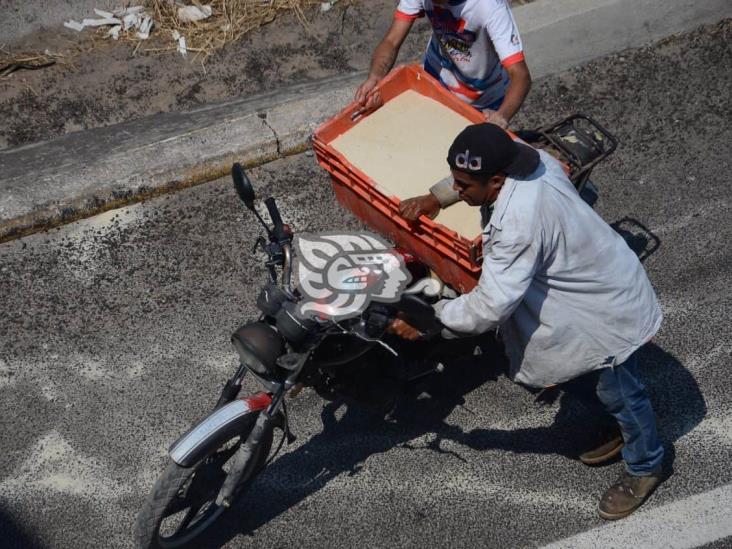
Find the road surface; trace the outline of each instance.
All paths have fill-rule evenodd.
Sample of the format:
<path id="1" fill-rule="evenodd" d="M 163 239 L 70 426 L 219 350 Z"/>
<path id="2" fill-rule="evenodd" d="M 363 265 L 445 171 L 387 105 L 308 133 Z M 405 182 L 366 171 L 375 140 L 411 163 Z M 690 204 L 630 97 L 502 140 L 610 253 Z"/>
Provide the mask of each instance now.
<path id="1" fill-rule="evenodd" d="M 732 446 L 732 399 L 729 384 L 732 289 L 730 145 L 732 138 L 730 22 L 654 46 L 616 55 L 536 83 L 521 123 L 529 127 L 577 111 L 589 112 L 619 136 L 623 146 L 593 176 L 601 192 L 599 214 L 628 232 L 632 244 L 647 255 L 645 263 L 666 315 L 660 334 L 641 352 L 642 371 L 657 413 L 672 475 L 634 517 L 610 526 L 596 516 L 597 498 L 621 471 L 621 463 L 591 469 L 574 460 L 593 424 L 580 407 L 564 398 L 544 408 L 502 374 L 502 358 L 483 354 L 484 364 L 456 367 L 426 386 L 422 396 L 404 401 L 397 424 L 388 424 L 359 408 L 326 403 L 307 390 L 290 405 L 297 438 L 253 486 L 259 497 L 239 505 L 206 544 L 227 547 L 438 546 L 465 547 L 604 546 L 723 547 L 732 545 L 729 517 Z M 222 383 L 236 365 L 229 334 L 254 313 L 255 290 L 266 275 L 249 250 L 259 231 L 225 179 L 0 245 L 0 412 L 3 450 L 0 454 L 0 525 L 6 547 L 129 547 L 134 518 L 164 463 L 167 446 L 213 404 Z M 266 165 L 250 173 L 259 195 L 277 197 L 285 220 L 298 231 L 357 229 L 357 222 L 337 206 L 325 172 L 306 154 Z"/>

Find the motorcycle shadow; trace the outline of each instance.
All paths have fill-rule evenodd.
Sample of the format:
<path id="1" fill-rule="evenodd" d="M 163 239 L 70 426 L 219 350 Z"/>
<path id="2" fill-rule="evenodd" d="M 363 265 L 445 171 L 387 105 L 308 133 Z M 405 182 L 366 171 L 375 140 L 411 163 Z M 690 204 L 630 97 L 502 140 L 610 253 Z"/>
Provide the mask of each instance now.
<path id="1" fill-rule="evenodd" d="M 253 484 L 242 499 L 209 534 L 196 542 L 198 547 L 220 547 L 239 535 L 248 535 L 319 491 L 340 474 L 357 475 L 369 457 L 398 447 L 409 448 L 409 441 L 426 434 L 434 434 L 428 448 L 439 453 L 446 453 L 439 443 L 447 439 L 477 450 L 500 449 L 516 453 L 557 454 L 573 459 L 585 449 L 594 427 L 593 420 L 580 404 L 565 394 L 558 394 L 554 422 L 549 426 L 513 430 L 475 429 L 467 432 L 445 421 L 457 406 L 464 404 L 466 394 L 506 373 L 508 365 L 499 344 L 491 342 L 480 356 L 459 356 L 447 363 L 444 373 L 430 378 L 412 389 L 386 419 L 374 410 L 338 400 L 324 404 L 321 414 L 323 430 L 292 451 L 278 457 Z M 667 451 L 666 472 L 670 474 L 675 456 L 673 442 L 696 426 L 706 414 L 706 404 L 692 375 L 672 356 L 651 343 L 641 351 L 642 372 L 659 419 L 659 429 Z M 524 396 L 529 402 L 535 397 L 527 392 Z"/>
<path id="2" fill-rule="evenodd" d="M 444 422 L 455 408 L 465 403 L 465 395 L 506 373 L 508 365 L 499 344 L 492 337 L 480 339 L 481 355 L 473 356 L 474 342 L 459 344 L 460 352 L 448 353 L 452 358 L 444 360 L 445 370 L 400 390 L 396 407 L 385 406 L 383 401 L 369 407 L 344 398 L 324 403 L 321 413 L 323 429 L 295 449 L 277 457 L 258 477 L 242 498 L 211 531 L 196 541 L 196 547 L 221 547 L 240 534 L 247 535 L 284 513 L 324 487 L 333 479 L 343 474 L 356 475 L 369 457 L 388 451 L 427 433 L 435 433 L 438 439 L 429 447 L 440 453 L 439 439 L 453 439 L 463 435 L 462 430 Z M 371 393 L 374 386 L 363 386 L 362 391 Z"/>

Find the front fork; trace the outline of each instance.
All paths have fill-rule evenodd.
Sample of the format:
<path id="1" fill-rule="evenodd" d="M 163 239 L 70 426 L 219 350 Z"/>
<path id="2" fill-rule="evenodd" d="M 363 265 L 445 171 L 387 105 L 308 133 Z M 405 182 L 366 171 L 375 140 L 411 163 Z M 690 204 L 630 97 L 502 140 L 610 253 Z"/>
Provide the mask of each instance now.
<path id="1" fill-rule="evenodd" d="M 295 386 L 298 377 L 308 357 L 308 354 L 298 355 L 284 355 L 278 359 L 278 364 L 284 368 L 290 370 L 290 374 L 284 383 L 280 384 L 272 396 L 272 400 L 267 409 L 260 412 L 255 425 L 246 440 L 239 448 L 233 457 L 231 468 L 217 496 L 216 504 L 227 508 L 231 506 L 235 490 L 241 479 L 247 465 L 253 456 L 267 430 L 273 428 L 281 407 L 285 410 L 284 397 L 287 392 Z M 237 385 L 238 379 L 238 386 L 227 390 L 237 395 L 241 387 L 241 380 L 244 374 L 239 372 L 245 366 L 241 366 L 234 377 L 228 381 L 224 389 L 225 393 L 230 385 Z M 283 428 L 289 444 L 295 438 L 291 433 L 289 427 L 289 420 L 285 411 Z M 223 392 L 221 398 L 225 398 Z"/>
<path id="2" fill-rule="evenodd" d="M 243 365 L 241 363 L 234 376 L 227 381 L 216 404 L 214 409 L 217 409 L 226 404 L 234 400 L 238 395 L 241 389 L 243 379 L 247 372 L 247 368 Z"/>
<path id="3" fill-rule="evenodd" d="M 233 457 L 231 469 L 217 495 L 216 504 L 227 508 L 231 506 L 236 488 L 247 466 L 261 442 L 262 438 L 268 430 L 275 426 L 271 425 L 276 421 L 276 417 L 279 413 L 279 409 L 282 404 L 286 389 L 284 385 L 273 395 L 272 401 L 266 410 L 259 413 L 256 423 L 246 440 L 239 448 Z M 289 442 L 292 436 L 289 429 L 287 416 L 283 427 Z"/>

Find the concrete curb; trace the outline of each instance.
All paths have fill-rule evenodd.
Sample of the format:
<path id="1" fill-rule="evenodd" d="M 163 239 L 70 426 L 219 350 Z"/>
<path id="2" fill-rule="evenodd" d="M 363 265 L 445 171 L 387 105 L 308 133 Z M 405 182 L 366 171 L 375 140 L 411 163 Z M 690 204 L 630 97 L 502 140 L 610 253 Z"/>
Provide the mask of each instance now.
<path id="1" fill-rule="evenodd" d="M 294 86 L 280 92 L 201 107 L 193 111 L 161 114 L 122 124 L 70 134 L 54 140 L 0 152 L 0 238 L 2 242 L 174 190 L 202 183 L 225 175 L 236 160 L 250 167 L 304 150 L 315 127 L 342 109 L 351 99 L 364 74 L 360 73 Z M 675 33 L 732 16 L 732 4 L 727 0 L 663 0 L 540 0 L 514 9 L 535 79 L 619 50 L 642 45 Z"/>
<path id="2" fill-rule="evenodd" d="M 6 241 L 161 194 L 216 179 L 229 173 L 232 163 L 236 161 L 250 167 L 305 150 L 314 128 L 349 102 L 365 75 L 358 73 L 294 86 L 280 92 L 206 106 L 187 112 L 165 113 L 112 126 L 73 133 L 56 139 L 0 152 L 0 242 Z"/>

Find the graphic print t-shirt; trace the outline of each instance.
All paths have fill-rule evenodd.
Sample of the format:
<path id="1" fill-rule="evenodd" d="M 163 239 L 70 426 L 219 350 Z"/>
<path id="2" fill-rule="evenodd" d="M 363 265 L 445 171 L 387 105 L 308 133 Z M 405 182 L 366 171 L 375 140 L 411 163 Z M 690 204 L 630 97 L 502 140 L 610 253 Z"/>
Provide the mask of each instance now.
<path id="1" fill-rule="evenodd" d="M 522 42 L 512 14 L 506 0 L 446 0 L 442 2 L 430 0 L 400 0 L 395 15 L 398 19 L 413 20 L 426 15 L 433 26 L 433 34 L 426 52 L 424 68 L 458 97 L 478 108 L 497 107 L 496 103 L 503 99 L 509 78 L 504 68 L 524 59 Z"/>

